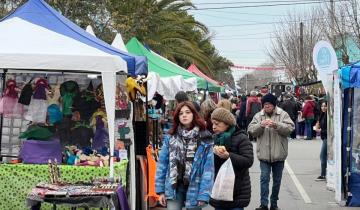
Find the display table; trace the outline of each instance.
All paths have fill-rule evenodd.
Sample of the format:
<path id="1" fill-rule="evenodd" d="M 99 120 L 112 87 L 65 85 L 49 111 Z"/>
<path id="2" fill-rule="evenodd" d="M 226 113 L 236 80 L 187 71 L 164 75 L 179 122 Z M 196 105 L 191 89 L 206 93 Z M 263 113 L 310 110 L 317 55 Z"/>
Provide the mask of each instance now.
<path id="1" fill-rule="evenodd" d="M 31 190 L 27 197 L 27 204 L 28 208 L 35 209 L 41 209 L 36 207 L 41 203 L 52 203 L 55 210 L 60 205 L 71 207 L 84 207 L 88 208 L 93 207 L 116 209 L 120 209 L 120 207 L 118 195 L 118 191 L 123 193 L 123 189 L 119 185 L 118 183 L 107 183 L 92 185 L 94 184 L 90 184 L 82 185 L 84 184 L 68 185 L 70 184 L 62 185 L 58 185 L 42 183 L 39 183 L 36 187 Z"/>
<path id="2" fill-rule="evenodd" d="M 40 165 L 18 164 L 13 165 L 9 164 L 0 164 L 0 209 L 24 210 L 27 209 L 26 204 L 26 198 L 29 192 L 40 182 L 49 182 L 48 165 Z M 109 167 L 79 166 L 73 166 L 61 165 L 60 168 L 61 179 L 65 182 L 69 183 L 84 182 L 89 182 L 96 177 L 107 177 L 109 174 Z M 121 176 L 123 184 L 126 184 L 126 171 L 127 161 L 123 161 L 120 163 L 116 163 L 114 167 L 114 176 L 116 177 Z M 43 205 L 41 209 L 51 209 L 51 204 Z"/>

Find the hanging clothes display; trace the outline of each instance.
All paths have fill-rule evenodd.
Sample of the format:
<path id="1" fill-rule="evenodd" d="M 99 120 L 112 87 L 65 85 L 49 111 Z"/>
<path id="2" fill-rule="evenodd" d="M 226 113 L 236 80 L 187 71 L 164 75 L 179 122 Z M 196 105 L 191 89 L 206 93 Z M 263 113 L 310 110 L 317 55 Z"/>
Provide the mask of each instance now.
<path id="1" fill-rule="evenodd" d="M 6 82 L 5 92 L 4 90 L 3 94 L 4 92 L 3 97 L 0 102 L 0 113 L 1 113 L 6 117 L 14 117 L 18 118 L 22 116 L 23 112 L 23 107 L 22 105 L 18 103 L 18 89 L 16 85 L 16 81 L 12 79 L 11 79 Z"/>
<path id="2" fill-rule="evenodd" d="M 30 79 L 30 81 L 26 83 L 22 89 L 18 102 L 19 103 L 25 105 L 29 105 L 33 94 L 33 90 L 32 83 L 33 79 Z"/>
<path id="3" fill-rule="evenodd" d="M 53 125 L 57 123 L 61 122 L 62 118 L 62 113 L 59 106 L 56 104 L 52 104 L 47 108 L 48 120 L 49 124 Z"/>
<path id="4" fill-rule="evenodd" d="M 79 93 L 79 85 L 74 81 L 67 81 L 63 83 L 62 83 L 60 87 L 60 93 L 62 97 L 63 107 L 62 111 L 65 116 L 70 115 L 72 115 L 72 110 L 73 100 Z"/>
<path id="5" fill-rule="evenodd" d="M 30 102 L 28 110 L 24 117 L 26 120 L 31 121 L 34 123 L 44 123 L 46 122 L 46 118 L 48 105 L 47 96 L 47 92 L 50 88 L 46 79 L 42 78 L 36 80 L 35 85 L 35 86 L 32 98 Z"/>
<path id="6" fill-rule="evenodd" d="M 59 105 L 61 96 L 60 91 L 60 84 L 58 84 L 52 88 L 51 93 L 52 94 L 49 94 L 47 98 L 48 99 L 48 103 L 49 105 L 56 104 L 54 105 Z"/>
<path id="7" fill-rule="evenodd" d="M 153 148 L 150 144 L 146 149 L 147 156 L 148 170 L 148 189 L 149 189 L 147 197 L 149 201 L 149 206 L 152 207 L 156 206 L 159 199 L 159 195 L 156 194 L 155 187 L 156 166 L 157 164 L 154 158 L 155 152 L 153 149 Z"/>
<path id="8" fill-rule="evenodd" d="M 100 103 L 100 107 L 104 109 L 105 109 L 105 102 L 104 98 L 103 87 L 101 83 L 100 86 L 99 84 L 95 91 L 95 94 L 96 100 Z"/>
<path id="9" fill-rule="evenodd" d="M 71 129 L 74 126 L 75 122 L 73 121 L 68 117 L 64 117 L 61 121 L 57 127 L 57 136 L 59 136 L 60 140 L 62 146 L 72 145 L 73 141 L 72 142 Z"/>
<path id="10" fill-rule="evenodd" d="M 74 127 L 71 130 L 71 143 L 72 145 L 76 145 L 79 148 L 90 148 L 91 146 L 91 139 L 93 139 L 94 135 L 92 128 L 88 125 L 84 123 L 78 122 L 76 122 Z"/>
<path id="11" fill-rule="evenodd" d="M 61 122 L 63 114 L 62 113 L 59 106 L 61 94 L 60 96 L 60 84 L 57 84 L 57 85 L 53 87 L 50 93 L 47 98 L 48 99 L 48 103 L 49 105 L 47 109 L 48 117 L 48 123 L 52 125 L 56 124 Z"/>
<path id="12" fill-rule="evenodd" d="M 92 144 L 92 148 L 96 150 L 100 150 L 101 148 L 106 147 L 109 145 L 109 135 L 107 130 L 105 127 L 105 122 L 108 120 L 101 115 L 96 115 L 95 118 L 95 126 L 96 128 Z"/>
<path id="13" fill-rule="evenodd" d="M 74 101 L 72 106 L 72 110 L 73 112 L 78 111 L 80 114 L 80 119 L 87 122 L 89 121 L 93 113 L 99 108 L 100 108 L 100 104 L 96 99 L 95 101 L 95 96 L 93 88 L 92 82 L 90 82 L 86 90 L 84 90 L 74 98 Z"/>

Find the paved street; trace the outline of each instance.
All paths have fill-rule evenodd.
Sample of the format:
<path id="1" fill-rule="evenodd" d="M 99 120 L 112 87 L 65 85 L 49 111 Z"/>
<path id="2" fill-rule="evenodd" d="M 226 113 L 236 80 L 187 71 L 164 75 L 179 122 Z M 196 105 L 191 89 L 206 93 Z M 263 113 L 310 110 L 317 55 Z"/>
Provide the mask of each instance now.
<path id="1" fill-rule="evenodd" d="M 305 140 L 294 140 L 289 142 L 289 156 L 287 160 L 290 167 L 293 171 L 300 183 L 311 200 L 311 204 L 305 204 L 303 199 L 290 176 L 288 171 L 284 167 L 284 173 L 279 197 L 280 199 L 278 205 L 283 210 L 336 210 L 349 209 L 349 208 L 341 207 L 336 204 L 334 198 L 334 192 L 328 191 L 325 182 L 315 182 L 314 180 L 320 173 L 320 166 L 319 153 L 321 144 L 321 140 L 303 141 Z M 254 209 L 259 206 L 260 198 L 260 173 L 259 162 L 256 157 L 254 164 L 250 171 L 251 175 L 252 189 L 252 198 L 249 206 L 244 209 L 249 210 Z M 209 207 L 204 210 L 212 210 L 213 208 Z M 351 209 L 360 209 L 360 208 L 350 208 Z"/>
<path id="2" fill-rule="evenodd" d="M 290 176 L 288 171 L 285 167 L 282 182 L 279 198 L 280 198 L 278 205 L 283 210 L 349 210 L 360 209 L 360 208 L 354 208 L 340 207 L 335 201 L 334 196 L 334 192 L 327 190 L 325 182 L 317 182 L 313 180 L 320 174 L 320 164 L 319 155 L 321 144 L 321 140 L 314 140 L 310 141 L 300 140 L 293 140 L 289 142 L 289 155 L 287 161 L 289 166 L 292 170 L 311 201 L 311 204 L 306 204 L 303 198 L 296 187 L 293 180 Z M 245 210 L 252 210 L 259 206 L 260 200 L 260 173 L 259 162 L 255 156 L 255 161 L 253 166 L 250 171 L 252 186 L 252 196 L 250 204 Z M 213 207 L 208 207 L 203 210 L 213 210 Z M 254 143 L 254 151 L 256 146 Z"/>

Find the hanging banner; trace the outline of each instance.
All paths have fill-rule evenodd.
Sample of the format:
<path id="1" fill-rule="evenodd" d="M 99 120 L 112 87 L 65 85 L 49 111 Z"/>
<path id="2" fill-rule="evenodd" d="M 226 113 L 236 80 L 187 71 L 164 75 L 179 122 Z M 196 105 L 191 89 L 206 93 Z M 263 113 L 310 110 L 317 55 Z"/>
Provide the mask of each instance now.
<path id="1" fill-rule="evenodd" d="M 335 176 L 336 174 L 335 155 L 334 140 L 335 142 L 334 125 L 334 112 L 335 114 L 334 107 L 335 102 L 334 99 L 334 87 L 335 85 L 333 80 L 330 84 L 331 91 L 327 91 L 326 94 L 328 102 L 328 106 L 327 115 L 328 113 L 327 122 L 327 132 L 328 130 L 327 137 L 327 172 L 326 177 L 327 185 L 327 189 L 332 190 L 330 191 L 335 191 L 335 184 L 336 180 Z"/>
<path id="2" fill-rule="evenodd" d="M 320 79 L 326 91 L 328 100 L 328 136 L 327 141 L 328 149 L 327 172 L 327 188 L 335 191 L 335 199 L 337 202 L 341 202 L 341 179 L 342 181 L 341 172 L 341 109 L 341 92 L 337 73 L 338 67 L 338 60 L 334 49 L 330 43 L 326 41 L 319 41 L 315 46 L 313 50 L 313 62 L 318 72 L 318 79 Z"/>
<path id="3" fill-rule="evenodd" d="M 332 91 L 331 85 L 332 81 L 332 74 L 334 70 L 338 70 L 338 63 L 336 54 L 334 49 L 330 43 L 326 41 L 318 41 L 313 50 L 313 62 L 318 72 L 318 76 L 320 80 L 321 80 L 326 91 L 327 92 L 328 92 Z"/>
<path id="4" fill-rule="evenodd" d="M 342 113 L 342 102 L 340 85 L 339 78 L 337 72 L 338 71 L 335 71 L 334 76 L 334 93 L 333 98 L 334 96 L 334 101 L 333 108 L 334 106 L 333 121 L 334 135 L 333 148 L 335 165 L 334 178 L 335 195 L 335 199 L 337 202 L 341 202 L 342 194 L 342 190 L 341 185 L 342 181 L 341 170 L 341 141 Z"/>

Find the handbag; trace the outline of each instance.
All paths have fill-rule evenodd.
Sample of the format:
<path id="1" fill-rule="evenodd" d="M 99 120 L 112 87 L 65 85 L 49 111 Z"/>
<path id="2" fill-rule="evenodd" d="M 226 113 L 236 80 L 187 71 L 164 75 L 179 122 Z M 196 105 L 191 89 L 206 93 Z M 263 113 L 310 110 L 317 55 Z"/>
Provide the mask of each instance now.
<path id="1" fill-rule="evenodd" d="M 215 180 L 212 190 L 211 197 L 212 199 L 226 201 L 233 201 L 233 195 L 235 180 L 235 175 L 232 163 L 230 158 L 229 158 L 224 162 L 220 168 Z"/>

